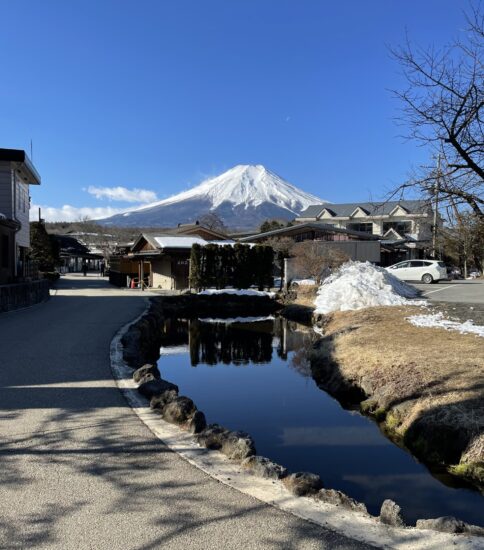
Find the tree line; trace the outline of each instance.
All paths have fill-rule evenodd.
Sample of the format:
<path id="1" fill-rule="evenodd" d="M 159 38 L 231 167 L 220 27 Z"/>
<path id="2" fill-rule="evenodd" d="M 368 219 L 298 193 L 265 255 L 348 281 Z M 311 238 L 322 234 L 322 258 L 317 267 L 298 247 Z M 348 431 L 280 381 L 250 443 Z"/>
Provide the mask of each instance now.
<path id="1" fill-rule="evenodd" d="M 189 283 L 191 288 L 198 290 L 209 288 L 215 288 L 220 289 L 229 286 L 239 289 L 246 289 L 254 285 L 261 289 L 273 287 L 273 267 L 274 253 L 272 247 L 264 245 L 251 246 L 238 243 L 233 246 L 209 244 L 203 247 L 197 244 L 193 245 L 191 250 Z"/>

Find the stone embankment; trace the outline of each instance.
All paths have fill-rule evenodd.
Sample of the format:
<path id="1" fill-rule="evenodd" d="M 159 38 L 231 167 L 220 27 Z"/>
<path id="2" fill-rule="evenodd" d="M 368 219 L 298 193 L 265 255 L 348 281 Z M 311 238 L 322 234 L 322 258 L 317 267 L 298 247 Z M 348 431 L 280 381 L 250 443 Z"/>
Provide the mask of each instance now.
<path id="1" fill-rule="evenodd" d="M 171 316 L 184 317 L 220 316 L 229 311 L 231 315 L 249 316 L 266 315 L 281 308 L 278 304 L 269 299 L 235 296 L 231 297 L 223 296 L 181 296 L 153 300 L 149 311 L 131 327 L 122 338 L 124 361 L 134 369 L 133 379 L 138 387 L 138 392 L 149 400 L 151 409 L 160 415 L 163 420 L 193 434 L 199 446 L 218 451 L 253 475 L 280 481 L 293 495 L 310 497 L 318 501 L 331 504 L 369 517 L 365 505 L 354 500 L 340 491 L 324 488 L 322 480 L 317 475 L 307 472 L 290 473 L 282 466 L 274 463 L 268 458 L 256 455 L 255 443 L 248 433 L 238 431 L 233 432 L 217 424 L 207 425 L 205 417 L 188 396 L 179 396 L 179 388 L 171 382 L 162 380 L 155 364 L 159 356 L 160 337 L 158 330 L 163 320 Z M 354 404 L 361 403 L 362 411 L 373 416 L 383 423 L 392 418 L 389 408 L 383 412 L 374 397 L 378 393 L 375 388 L 369 388 L 361 378 L 349 376 L 337 363 L 334 352 L 337 346 L 337 336 L 353 333 L 359 326 L 350 323 L 321 338 L 312 351 L 311 360 L 313 375 L 319 386 L 344 402 Z M 484 535 L 484 529 L 466 524 L 454 518 L 438 518 L 434 520 L 419 520 L 418 527 L 449 533 L 462 533 L 470 535 Z M 380 522 L 397 528 L 405 526 L 399 505 L 388 500 L 383 503 L 379 518 Z M 285 311 L 292 320 L 307 320 L 311 308 L 289 307 Z M 316 321 L 327 330 L 330 326 L 330 318 L 320 318 Z M 437 422 L 432 429 L 440 429 Z M 370 401 L 376 404 L 367 407 Z"/>

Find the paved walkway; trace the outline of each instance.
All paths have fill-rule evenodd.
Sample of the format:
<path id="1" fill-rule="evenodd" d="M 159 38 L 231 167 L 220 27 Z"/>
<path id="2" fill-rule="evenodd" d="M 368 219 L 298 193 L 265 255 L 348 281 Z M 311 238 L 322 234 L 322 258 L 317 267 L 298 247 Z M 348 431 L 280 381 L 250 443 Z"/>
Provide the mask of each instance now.
<path id="1" fill-rule="evenodd" d="M 184 549 L 236 549 L 361 548 L 365 546 L 275 509 L 217 482 L 186 462 L 156 439 L 129 408 L 112 380 L 109 359 L 110 341 L 119 328 L 141 312 L 146 304 L 140 292 L 114 289 L 99 278 L 69 275 L 59 281 L 58 290 L 49 302 L 21 311 L 2 314 L 0 320 L 0 548 L 125 549 L 177 548 Z"/>

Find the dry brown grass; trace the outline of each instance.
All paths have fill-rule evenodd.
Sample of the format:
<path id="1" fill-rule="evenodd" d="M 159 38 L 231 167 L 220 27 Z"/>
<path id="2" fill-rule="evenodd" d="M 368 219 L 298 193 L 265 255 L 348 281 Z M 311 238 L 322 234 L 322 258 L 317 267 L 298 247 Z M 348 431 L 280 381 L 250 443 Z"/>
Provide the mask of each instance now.
<path id="1" fill-rule="evenodd" d="M 419 379 L 419 385 L 438 380 L 448 389 L 465 389 L 484 379 L 484 340 L 474 335 L 464 335 L 438 328 L 427 328 L 417 327 L 409 323 L 406 318 L 420 312 L 422 308 L 410 307 L 376 307 L 357 311 L 343 312 L 336 312 L 331 315 L 325 329 L 325 335 L 335 335 L 335 357 L 340 365 L 348 365 L 361 376 L 367 374 L 388 377 L 392 372 L 402 375 L 402 368 L 405 373 Z M 349 326 L 355 330 L 348 331 Z"/>
<path id="2" fill-rule="evenodd" d="M 318 287 L 317 285 L 311 286 L 306 286 L 304 285 L 297 288 L 297 296 L 294 302 L 296 304 L 314 308 L 314 303 L 317 293 Z"/>
<path id="3" fill-rule="evenodd" d="M 463 458 L 471 457 L 473 461 L 484 461 L 484 451 L 482 441 L 484 426 L 484 340 L 476 335 L 464 335 L 438 328 L 415 327 L 405 319 L 420 312 L 420 307 L 379 307 L 348 312 L 336 312 L 328 317 L 324 332 L 331 339 L 331 355 L 344 377 L 357 383 L 387 411 L 392 410 L 398 421 L 394 427 L 402 434 L 422 415 L 434 419 L 436 423 L 455 426 L 473 434 L 469 448 Z"/>

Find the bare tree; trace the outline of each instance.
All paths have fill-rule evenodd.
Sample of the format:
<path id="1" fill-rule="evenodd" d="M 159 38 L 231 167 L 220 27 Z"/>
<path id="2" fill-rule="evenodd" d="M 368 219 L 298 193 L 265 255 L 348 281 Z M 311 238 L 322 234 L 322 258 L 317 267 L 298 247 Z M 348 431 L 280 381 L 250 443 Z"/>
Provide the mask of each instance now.
<path id="1" fill-rule="evenodd" d="M 470 208 L 480 219 L 484 219 L 484 131 L 483 127 L 484 105 L 484 16 L 480 7 L 474 7 L 467 17 L 468 28 L 464 37 L 450 43 L 441 50 L 414 48 L 408 39 L 405 46 L 392 50 L 392 54 L 399 62 L 408 85 L 406 89 L 394 92 L 402 102 L 402 119 L 410 128 L 409 137 L 431 147 L 435 154 L 441 153 L 443 157 L 440 169 L 425 167 L 415 173 L 408 182 L 399 187 L 395 194 L 402 193 L 408 188 L 416 188 L 428 196 L 438 190 L 441 201 L 453 200 Z"/>
<path id="2" fill-rule="evenodd" d="M 291 256 L 297 272 L 303 277 L 309 277 L 314 279 L 319 283 L 326 271 L 335 269 L 344 263 L 349 259 L 348 255 L 338 248 L 319 241 L 306 241 L 294 244 L 291 250 Z"/>
<path id="3" fill-rule="evenodd" d="M 468 274 L 469 267 L 477 267 L 482 273 L 484 266 L 484 224 L 473 212 L 461 213 L 456 210 L 448 214 L 449 224 L 442 232 L 440 237 L 442 246 L 445 250 L 447 258 L 457 265 L 462 268 L 465 278 Z"/>
<path id="4" fill-rule="evenodd" d="M 220 216 L 213 212 L 209 212 L 199 217 L 199 223 L 204 226 L 215 231 L 218 231 L 223 233 L 227 233 L 227 228 Z"/>

